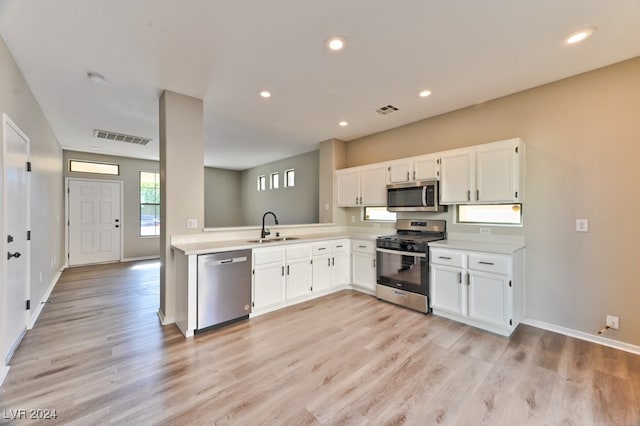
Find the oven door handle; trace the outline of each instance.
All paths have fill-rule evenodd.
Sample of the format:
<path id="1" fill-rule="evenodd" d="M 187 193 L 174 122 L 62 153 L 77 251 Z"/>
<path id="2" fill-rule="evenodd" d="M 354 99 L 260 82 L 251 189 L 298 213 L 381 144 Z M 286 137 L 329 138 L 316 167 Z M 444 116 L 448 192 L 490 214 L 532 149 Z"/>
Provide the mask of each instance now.
<path id="1" fill-rule="evenodd" d="M 377 253 L 378 252 L 385 253 L 397 255 L 403 255 L 422 258 L 426 258 L 426 253 L 414 252 L 408 252 L 397 250 L 393 250 L 381 248 L 376 248 Z"/>

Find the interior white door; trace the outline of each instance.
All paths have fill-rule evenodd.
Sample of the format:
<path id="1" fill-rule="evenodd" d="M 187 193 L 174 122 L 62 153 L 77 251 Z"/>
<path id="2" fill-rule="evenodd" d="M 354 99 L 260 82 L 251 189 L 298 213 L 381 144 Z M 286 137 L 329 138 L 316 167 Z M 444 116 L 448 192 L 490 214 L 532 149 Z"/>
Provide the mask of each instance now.
<path id="1" fill-rule="evenodd" d="M 69 266 L 118 261 L 121 259 L 121 234 L 122 224 L 120 219 L 121 209 L 121 183 L 110 181 L 68 179 L 68 234 Z"/>
<path id="2" fill-rule="evenodd" d="M 27 162 L 29 158 L 29 140 L 19 128 L 7 117 L 3 115 L 4 149 L 4 213 L 6 220 L 6 230 L 3 258 L 6 274 L 1 285 L 4 316 L 1 321 L 3 325 L 2 342 L 2 358 L 6 365 L 27 329 L 28 314 L 26 304 L 29 294 L 29 264 L 30 258 L 28 237 L 29 221 L 29 185 L 27 167 Z"/>

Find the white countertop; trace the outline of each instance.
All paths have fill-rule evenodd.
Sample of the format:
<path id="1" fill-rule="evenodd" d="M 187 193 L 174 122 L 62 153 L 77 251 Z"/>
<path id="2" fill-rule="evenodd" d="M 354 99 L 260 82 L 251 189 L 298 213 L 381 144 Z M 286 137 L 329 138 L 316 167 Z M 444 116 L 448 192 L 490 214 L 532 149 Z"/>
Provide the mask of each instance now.
<path id="1" fill-rule="evenodd" d="M 509 242 L 503 241 L 497 242 L 462 240 L 451 240 L 447 239 L 428 243 L 429 247 L 435 248 L 454 249 L 477 251 L 510 255 L 520 250 L 525 248 L 524 242 L 517 241 Z"/>
<path id="2" fill-rule="evenodd" d="M 342 231 L 342 232 L 314 234 L 284 236 L 293 239 L 264 243 L 252 243 L 247 240 L 252 240 L 257 238 L 212 241 L 176 243 L 171 245 L 172 248 L 181 251 L 186 255 L 195 255 L 237 250 L 262 248 L 271 247 L 288 244 L 309 243 L 327 240 L 332 240 L 344 238 L 361 239 L 370 239 L 375 240 L 376 235 L 370 234 L 350 233 Z"/>

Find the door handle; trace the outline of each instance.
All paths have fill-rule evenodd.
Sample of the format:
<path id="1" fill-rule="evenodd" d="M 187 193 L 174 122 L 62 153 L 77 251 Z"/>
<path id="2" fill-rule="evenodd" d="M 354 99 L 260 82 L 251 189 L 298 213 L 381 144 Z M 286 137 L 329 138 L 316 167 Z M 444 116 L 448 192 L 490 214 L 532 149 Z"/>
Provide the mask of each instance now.
<path id="1" fill-rule="evenodd" d="M 21 256 L 21 253 L 19 252 L 12 253 L 8 252 L 7 255 L 7 259 L 11 259 L 13 257 L 17 259 L 18 258 Z"/>

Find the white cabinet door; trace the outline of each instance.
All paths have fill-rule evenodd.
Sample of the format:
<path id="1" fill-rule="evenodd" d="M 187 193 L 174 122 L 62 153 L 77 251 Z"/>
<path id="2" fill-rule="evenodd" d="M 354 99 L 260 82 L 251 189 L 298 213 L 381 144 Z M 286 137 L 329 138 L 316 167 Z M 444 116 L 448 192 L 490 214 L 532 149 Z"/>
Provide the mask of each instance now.
<path id="1" fill-rule="evenodd" d="M 360 174 L 361 178 L 361 204 L 367 206 L 386 206 L 387 200 L 386 202 L 387 193 L 386 189 L 387 181 L 387 167 L 383 165 L 374 167 L 362 169 Z"/>
<path id="2" fill-rule="evenodd" d="M 464 283 L 465 275 L 462 269 L 431 264 L 431 304 L 433 308 L 461 315 L 466 315 L 466 307 L 465 303 L 466 297 L 465 287 Z"/>
<path id="3" fill-rule="evenodd" d="M 468 301 L 469 305 L 468 314 L 469 318 L 493 325 L 504 327 L 509 327 L 509 315 L 511 303 L 509 282 L 508 278 L 495 274 L 491 274 L 469 271 Z"/>
<path id="4" fill-rule="evenodd" d="M 327 255 L 318 256 L 314 256 L 312 268 L 313 272 L 313 277 L 312 281 L 313 285 L 313 292 L 321 292 L 327 290 L 331 287 L 332 272 L 331 263 L 331 257 L 328 253 Z"/>
<path id="5" fill-rule="evenodd" d="M 475 151 L 471 149 L 459 149 L 441 153 L 440 163 L 440 204 L 463 204 L 468 202 L 475 201 L 475 185 Z"/>
<path id="6" fill-rule="evenodd" d="M 513 140 L 487 144 L 478 146 L 476 150 L 476 166 L 477 186 L 476 198 L 478 202 L 486 203 L 503 202 L 517 202 L 519 198 L 518 190 L 519 164 L 519 154 L 518 139 Z"/>
<path id="7" fill-rule="evenodd" d="M 288 300 L 304 296 L 307 296 L 311 294 L 311 282 L 312 272 L 310 259 L 298 259 L 287 263 L 286 268 L 286 299 Z"/>
<path id="8" fill-rule="evenodd" d="M 352 271 L 353 275 L 352 280 L 354 284 L 372 291 L 375 291 L 376 287 L 376 273 L 375 256 L 368 254 L 354 252 L 352 255 L 352 265 L 353 269 Z"/>
<path id="9" fill-rule="evenodd" d="M 438 179 L 440 174 L 439 156 L 430 154 L 430 155 L 421 156 L 414 159 L 414 167 L 413 180 Z"/>
<path id="10" fill-rule="evenodd" d="M 338 207 L 351 207 L 360 205 L 360 170 L 346 169 L 344 170 L 340 170 L 336 172 L 336 201 Z"/>
<path id="11" fill-rule="evenodd" d="M 333 287 L 348 284 L 348 256 L 346 252 L 344 253 L 340 253 L 334 254 L 332 258 L 331 279 L 331 286 Z"/>
<path id="12" fill-rule="evenodd" d="M 397 183 L 406 182 L 412 180 L 413 173 L 411 161 L 407 160 L 403 161 L 395 162 L 389 164 L 388 168 L 389 176 L 389 183 Z"/>
<path id="13" fill-rule="evenodd" d="M 284 263 L 269 263 L 271 264 L 258 265 L 254 267 L 253 298 L 253 302 L 254 308 L 259 309 L 282 303 L 285 299 L 284 270 Z"/>

